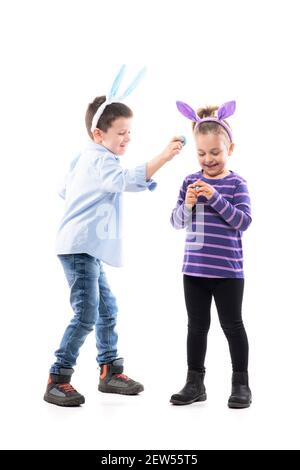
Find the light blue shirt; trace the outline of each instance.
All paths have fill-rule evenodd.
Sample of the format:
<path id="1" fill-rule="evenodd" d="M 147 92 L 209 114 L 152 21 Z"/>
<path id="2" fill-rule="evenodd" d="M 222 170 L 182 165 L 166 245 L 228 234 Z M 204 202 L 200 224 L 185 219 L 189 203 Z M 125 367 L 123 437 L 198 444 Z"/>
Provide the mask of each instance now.
<path id="1" fill-rule="evenodd" d="M 112 266 L 122 266 L 122 192 L 127 191 L 142 191 L 147 189 L 154 190 L 157 184 L 152 180 L 146 181 L 146 163 L 133 169 L 122 169 L 118 157 L 104 147 L 90 140 L 87 146 L 72 162 L 68 173 L 65 179 L 65 184 L 59 194 L 65 201 L 65 208 L 63 217 L 57 234 L 56 249 L 56 254 L 65 254 L 86 253 Z"/>

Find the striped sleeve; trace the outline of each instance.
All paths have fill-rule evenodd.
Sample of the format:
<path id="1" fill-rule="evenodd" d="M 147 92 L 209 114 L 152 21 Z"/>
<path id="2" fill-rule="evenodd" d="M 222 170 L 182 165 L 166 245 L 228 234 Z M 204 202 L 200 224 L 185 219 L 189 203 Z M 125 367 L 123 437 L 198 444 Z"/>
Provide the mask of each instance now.
<path id="1" fill-rule="evenodd" d="M 187 208 L 184 203 L 187 187 L 187 183 L 185 179 L 184 181 L 179 192 L 179 194 L 176 207 L 174 208 L 172 212 L 170 221 L 172 225 L 175 229 L 179 229 L 184 228 L 189 224 L 191 216 L 193 211 Z"/>
<path id="2" fill-rule="evenodd" d="M 252 220 L 251 215 L 251 206 L 249 194 L 246 182 L 241 180 L 240 183 L 236 186 L 232 203 L 225 199 L 216 189 L 212 197 L 208 202 L 209 205 L 231 226 L 235 229 L 241 231 L 245 231 L 249 226 Z"/>

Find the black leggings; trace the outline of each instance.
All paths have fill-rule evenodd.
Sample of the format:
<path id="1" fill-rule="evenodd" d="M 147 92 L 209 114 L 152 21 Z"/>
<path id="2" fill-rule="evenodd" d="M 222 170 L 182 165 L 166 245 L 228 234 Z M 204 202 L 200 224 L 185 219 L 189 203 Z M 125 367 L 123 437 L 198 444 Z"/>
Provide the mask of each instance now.
<path id="1" fill-rule="evenodd" d="M 214 298 L 218 313 L 220 323 L 228 342 L 231 356 L 232 366 L 234 372 L 247 371 L 248 365 L 248 342 L 242 319 L 242 311 L 241 313 L 244 285 L 244 279 L 233 278 L 206 278 L 184 275 L 184 287 L 185 299 L 188 317 L 187 356 L 188 366 L 189 370 L 204 371 L 204 364 L 207 346 L 207 336 L 210 325 L 210 313 L 212 298 Z"/>

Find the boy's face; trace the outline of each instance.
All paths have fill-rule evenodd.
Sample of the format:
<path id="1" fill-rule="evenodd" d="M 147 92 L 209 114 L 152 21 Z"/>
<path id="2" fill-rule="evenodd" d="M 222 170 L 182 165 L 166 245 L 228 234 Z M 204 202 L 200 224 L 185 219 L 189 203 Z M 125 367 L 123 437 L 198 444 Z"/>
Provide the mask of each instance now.
<path id="1" fill-rule="evenodd" d="M 223 173 L 226 168 L 227 158 L 232 152 L 234 147 L 233 143 L 229 144 L 225 142 L 225 138 L 220 134 L 208 133 L 210 134 L 196 134 L 195 137 L 199 164 L 203 170 L 204 175 L 211 179 Z"/>
<path id="2" fill-rule="evenodd" d="M 118 117 L 120 118 L 115 119 L 108 130 L 105 132 L 101 130 L 97 129 L 93 132 L 95 142 L 104 146 L 114 154 L 119 156 L 124 154 L 130 141 L 131 125 L 132 118 Z"/>

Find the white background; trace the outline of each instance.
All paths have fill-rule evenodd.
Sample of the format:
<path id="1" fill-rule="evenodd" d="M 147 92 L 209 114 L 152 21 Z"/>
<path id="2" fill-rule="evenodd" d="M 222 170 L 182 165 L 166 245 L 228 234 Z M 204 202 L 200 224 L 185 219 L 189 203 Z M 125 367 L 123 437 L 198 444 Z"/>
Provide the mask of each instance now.
<path id="1" fill-rule="evenodd" d="M 9 1 L 0 2 L 1 85 L 0 91 L 1 219 L 1 442 L 1 448 L 10 449 L 299 449 L 299 285 L 298 219 L 299 127 L 299 28 L 296 1 L 192 1 L 152 2 L 112 1 Z M 120 353 L 126 360 L 125 372 L 144 383 L 146 392 L 137 397 L 110 396 L 97 392 L 98 376 L 94 335 L 90 335 L 81 352 L 73 383 L 86 398 L 86 405 L 76 409 L 65 409 L 46 404 L 42 399 L 53 354 L 72 313 L 68 300 L 69 293 L 63 273 L 54 251 L 56 231 L 64 206 L 55 190 L 71 160 L 86 141 L 84 115 L 87 103 L 96 96 L 107 91 L 121 63 L 128 63 L 127 80 L 144 64 L 149 69 L 146 78 L 127 102 L 135 112 L 132 145 L 123 159 L 123 167 L 132 167 L 158 154 L 173 135 L 186 135 L 188 142 L 182 154 L 164 167 L 155 177 L 159 185 L 155 193 L 125 194 L 124 268 L 107 268 L 107 275 L 120 308 L 118 325 Z M 207 354 L 207 403 L 172 408 L 168 397 L 183 386 L 186 373 L 185 345 L 186 337 L 186 316 L 183 298 L 181 267 L 184 233 L 173 230 L 168 221 L 182 181 L 187 174 L 198 170 L 190 125 L 176 110 L 175 99 L 186 101 L 196 107 L 236 99 L 238 111 L 230 120 L 237 145 L 228 167 L 247 178 L 253 206 L 253 223 L 244 238 L 246 284 L 243 312 L 250 343 L 250 376 L 254 402 L 249 410 L 236 411 L 227 409 L 231 373 L 229 352 L 214 309 Z"/>

